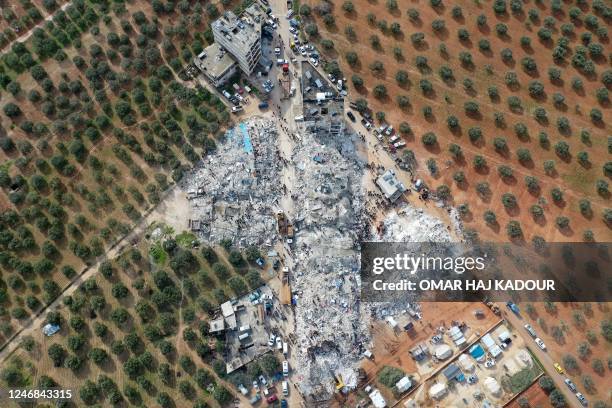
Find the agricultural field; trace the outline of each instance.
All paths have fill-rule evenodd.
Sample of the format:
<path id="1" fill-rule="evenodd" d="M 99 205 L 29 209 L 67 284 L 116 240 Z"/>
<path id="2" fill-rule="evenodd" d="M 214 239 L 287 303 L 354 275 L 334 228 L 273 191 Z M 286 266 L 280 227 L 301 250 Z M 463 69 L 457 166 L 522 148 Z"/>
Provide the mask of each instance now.
<path id="1" fill-rule="evenodd" d="M 229 112 L 219 98 L 184 81 L 183 67 L 213 39 L 207 23 L 222 11 L 223 6 L 196 2 L 94 1 L 75 0 L 32 29 L 32 34 L 24 42 L 14 41 L 4 50 L 0 58 L 0 334 L 0 345 L 4 343 L 91 265 L 96 265 L 107 250 L 115 245 L 150 211 L 164 198 L 191 165 L 215 148 L 215 139 L 230 124 Z M 225 2 L 227 7 L 244 7 L 238 3 Z"/>
<path id="2" fill-rule="evenodd" d="M 345 1 L 307 0 L 300 7 L 306 35 L 320 46 L 327 72 L 342 72 L 351 86 L 350 97 L 362 111 L 370 109 L 376 121 L 392 124 L 408 143 L 403 155 L 414 160 L 413 176 L 426 181 L 439 197 L 460 209 L 467 232 L 473 237 L 491 241 L 520 240 L 539 242 L 550 241 L 608 241 L 611 235 L 610 180 L 612 176 L 612 139 L 609 121 L 612 78 L 609 31 L 612 14 L 610 3 L 600 0 L 575 2 L 527 0 L 474 1 L 457 3 L 440 0 L 399 1 L 395 0 L 349 0 Z"/>
<path id="3" fill-rule="evenodd" d="M 612 341 L 612 314 L 608 303 L 534 303 L 525 305 L 526 317 L 528 321 L 546 344 L 550 355 L 554 362 L 558 362 L 565 370 L 564 376 L 570 378 L 582 391 L 590 402 L 610 401 L 610 387 L 605 385 L 609 383 L 612 367 L 612 358 L 610 342 Z M 560 375 L 556 373 L 548 373 L 552 375 Z"/>
<path id="4" fill-rule="evenodd" d="M 52 385 L 72 390 L 74 406 L 98 404 L 120 406 L 204 407 L 224 405 L 234 400 L 234 385 L 251 383 L 245 370 L 226 376 L 222 341 L 208 334 L 210 315 L 220 303 L 264 284 L 259 271 L 250 267 L 248 250 L 245 256 L 231 247 L 190 249 L 195 236 L 188 234 L 175 235 L 172 229 L 160 224 L 151 226 L 143 239 L 123 251 L 117 258 L 103 262 L 95 277 L 87 279 L 73 295 L 64 297 L 61 308 L 48 314 L 47 322 L 61 325 L 61 332 L 46 338 L 39 330 L 24 340 L 21 347 L 3 363 L 2 379 L 13 387 L 48 387 Z M 280 362 L 272 355 L 250 366 L 249 376 L 278 369 Z"/>
<path id="5" fill-rule="evenodd" d="M 30 35 L 31 29 L 55 12 L 67 4 L 66 0 L 29 0 L 9 1 L 5 0 L 0 2 L 2 9 L 0 21 L 0 48 L 4 48 L 13 41 L 17 40 L 24 41 L 26 36 Z"/>

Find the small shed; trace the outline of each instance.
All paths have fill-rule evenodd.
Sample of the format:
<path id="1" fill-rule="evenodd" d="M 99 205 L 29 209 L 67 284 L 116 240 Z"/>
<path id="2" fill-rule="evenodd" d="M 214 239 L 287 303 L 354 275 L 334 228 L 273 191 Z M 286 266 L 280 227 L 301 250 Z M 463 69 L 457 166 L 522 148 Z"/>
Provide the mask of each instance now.
<path id="1" fill-rule="evenodd" d="M 411 388 L 412 384 L 410 379 L 408 376 L 404 376 L 395 385 L 399 393 L 403 393 L 409 389 Z"/>
<path id="2" fill-rule="evenodd" d="M 468 355 L 464 354 L 460 355 L 458 360 L 459 364 L 463 370 L 467 371 L 471 371 L 473 370 L 475 366 L 474 364 Z"/>
<path id="3" fill-rule="evenodd" d="M 470 355 L 477 361 L 480 362 L 484 361 L 485 357 L 485 352 L 481 345 L 477 344 L 472 346 L 469 350 Z"/>
<path id="4" fill-rule="evenodd" d="M 446 367 L 443 371 L 444 376 L 450 381 L 455 380 L 461 381 L 465 378 L 459 367 L 455 364 L 450 364 L 450 365 Z"/>
<path id="5" fill-rule="evenodd" d="M 491 394 L 495 396 L 499 396 L 501 392 L 501 387 L 500 385 L 495 378 L 491 377 L 487 377 L 484 381 L 484 384 L 487 389 L 490 393 Z"/>
<path id="6" fill-rule="evenodd" d="M 435 384 L 431 386 L 429 390 L 429 394 L 431 398 L 439 400 L 445 396 L 447 392 L 447 388 L 445 384 L 441 383 L 435 383 Z"/>
<path id="7" fill-rule="evenodd" d="M 450 346 L 449 346 L 445 344 L 444 344 L 437 346 L 434 352 L 435 357 L 440 360 L 444 360 L 449 358 L 452 354 L 452 350 L 451 350 Z"/>
<path id="8" fill-rule="evenodd" d="M 423 344 L 422 343 L 409 350 L 409 352 L 412 358 L 416 361 L 420 361 L 426 358 L 429 351 L 427 347 Z"/>
<path id="9" fill-rule="evenodd" d="M 386 401 L 379 390 L 375 388 L 369 395 L 370 398 L 375 408 L 385 408 L 387 405 Z"/>

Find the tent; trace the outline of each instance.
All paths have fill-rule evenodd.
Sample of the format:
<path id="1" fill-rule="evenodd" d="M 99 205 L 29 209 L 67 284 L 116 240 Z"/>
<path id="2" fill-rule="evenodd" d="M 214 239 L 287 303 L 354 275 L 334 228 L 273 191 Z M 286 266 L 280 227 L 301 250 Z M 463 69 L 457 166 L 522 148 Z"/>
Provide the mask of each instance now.
<path id="1" fill-rule="evenodd" d="M 453 380 L 462 381 L 464 380 L 464 376 L 459 367 L 453 363 L 452 363 L 443 370 L 444 375 L 449 381 Z"/>
<path id="2" fill-rule="evenodd" d="M 490 334 L 486 334 L 482 337 L 481 342 L 487 350 L 491 355 L 494 358 L 498 357 L 502 352 L 501 348 L 497 345 Z"/>
<path id="3" fill-rule="evenodd" d="M 430 387 L 429 392 L 430 397 L 438 400 L 442 398 L 446 395 L 447 391 L 447 388 L 445 384 L 441 383 L 436 383 Z"/>
<path id="4" fill-rule="evenodd" d="M 458 360 L 459 364 L 463 370 L 468 371 L 470 371 L 474 369 L 474 364 L 470 358 L 465 354 L 461 354 L 463 355 L 460 355 Z"/>
<path id="5" fill-rule="evenodd" d="M 449 331 L 448 334 L 458 347 L 466 343 L 466 340 L 460 328 L 456 326 L 452 326 Z"/>
<path id="6" fill-rule="evenodd" d="M 501 388 L 499 384 L 495 378 L 491 377 L 487 377 L 484 381 L 484 384 L 487 389 L 492 395 L 497 396 L 501 393 Z"/>
<path id="7" fill-rule="evenodd" d="M 411 381 L 407 376 L 403 376 L 395 385 L 399 393 L 402 393 L 408 390 L 412 385 Z"/>
<path id="8" fill-rule="evenodd" d="M 370 393 L 369 396 L 375 408 L 385 408 L 387 405 L 386 401 L 379 390 L 377 389 L 376 389 Z"/>
<path id="9" fill-rule="evenodd" d="M 469 350 L 469 352 L 476 361 L 480 362 L 484 361 L 485 357 L 485 353 L 481 345 L 477 344 L 472 346 Z"/>
<path id="10" fill-rule="evenodd" d="M 56 333 L 60 330 L 60 326 L 59 325 L 49 324 L 51 323 L 47 324 L 43 327 L 43 332 L 45 335 L 46 336 L 51 336 Z"/>
<path id="11" fill-rule="evenodd" d="M 440 360 L 444 360 L 448 358 L 452 355 L 452 351 L 450 347 L 445 344 L 444 344 L 437 346 L 434 353 L 436 358 Z"/>

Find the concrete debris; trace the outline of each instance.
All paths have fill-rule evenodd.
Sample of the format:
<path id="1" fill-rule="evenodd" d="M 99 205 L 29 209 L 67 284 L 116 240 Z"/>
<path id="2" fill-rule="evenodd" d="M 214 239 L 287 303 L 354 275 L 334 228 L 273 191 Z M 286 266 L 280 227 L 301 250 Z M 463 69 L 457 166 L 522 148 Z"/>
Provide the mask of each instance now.
<path id="1" fill-rule="evenodd" d="M 276 239 L 276 212 L 274 208 L 281 195 L 282 186 L 280 180 L 280 155 L 277 146 L 277 129 L 274 121 L 255 118 L 243 123 L 227 132 L 224 141 L 218 144 L 216 153 L 206 157 L 199 166 L 183 179 L 182 186 L 190 200 L 194 219 L 189 220 L 189 227 L 206 241 L 216 243 L 224 239 L 231 239 L 236 246 L 243 247 L 252 245 L 271 246 Z"/>
<path id="2" fill-rule="evenodd" d="M 397 210 L 388 214 L 383 222 L 384 227 L 382 236 L 378 236 L 373 240 L 378 240 L 386 242 L 451 242 L 452 238 L 445 224 L 439 219 L 427 213 L 422 209 L 406 204 L 405 204 Z"/>
<path id="3" fill-rule="evenodd" d="M 295 208 L 296 244 L 293 254 L 295 264 L 293 289 L 297 299 L 295 308 L 296 330 L 299 351 L 298 360 L 298 370 L 302 377 L 300 388 L 303 393 L 321 399 L 330 398 L 335 391 L 333 376 L 341 377 L 345 386 L 350 389 L 357 386 L 356 367 L 369 337 L 367 329 L 367 317 L 362 316 L 359 298 L 359 254 L 358 245 L 364 224 L 362 220 L 364 201 L 362 186 L 365 164 L 355 150 L 356 137 L 346 134 L 321 133 L 305 132 L 302 139 L 296 146 L 293 153 L 293 161 L 296 166 L 296 184 L 292 189 Z M 315 159 L 325 157 L 325 161 Z"/>

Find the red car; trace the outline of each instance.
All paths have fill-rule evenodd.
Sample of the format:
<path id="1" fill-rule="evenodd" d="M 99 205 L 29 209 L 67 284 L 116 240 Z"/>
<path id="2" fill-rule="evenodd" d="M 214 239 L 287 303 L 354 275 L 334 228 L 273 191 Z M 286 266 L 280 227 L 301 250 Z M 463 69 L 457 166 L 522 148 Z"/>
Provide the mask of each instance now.
<path id="1" fill-rule="evenodd" d="M 268 397 L 267 398 L 267 402 L 270 404 L 276 402 L 278 399 L 276 394 L 274 394 Z"/>

